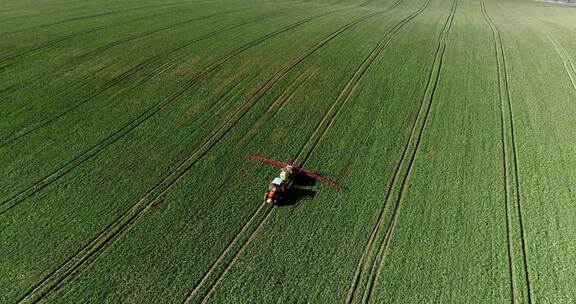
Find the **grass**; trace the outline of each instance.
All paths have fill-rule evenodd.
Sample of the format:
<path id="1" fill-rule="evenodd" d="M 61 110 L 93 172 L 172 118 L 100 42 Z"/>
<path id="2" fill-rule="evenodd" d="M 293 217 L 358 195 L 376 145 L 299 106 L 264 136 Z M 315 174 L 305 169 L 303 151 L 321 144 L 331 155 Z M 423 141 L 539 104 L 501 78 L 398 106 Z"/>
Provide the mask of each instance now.
<path id="1" fill-rule="evenodd" d="M 576 49 L 572 8 L 548 3 L 456 0 L 347 1 L 94 1 L 89 3 L 49 0 L 39 2 L 0 0 L 0 135 L 0 302 L 123 302 L 250 303 L 255 302 L 372 303 L 471 303 L 572 303 L 575 283 L 573 188 L 575 177 L 573 116 Z M 314 183 L 285 206 L 261 205 L 262 192 L 277 170 L 245 159 L 245 153 L 257 153 L 284 161 L 295 156 L 298 163 L 345 184 L 343 191 Z"/>

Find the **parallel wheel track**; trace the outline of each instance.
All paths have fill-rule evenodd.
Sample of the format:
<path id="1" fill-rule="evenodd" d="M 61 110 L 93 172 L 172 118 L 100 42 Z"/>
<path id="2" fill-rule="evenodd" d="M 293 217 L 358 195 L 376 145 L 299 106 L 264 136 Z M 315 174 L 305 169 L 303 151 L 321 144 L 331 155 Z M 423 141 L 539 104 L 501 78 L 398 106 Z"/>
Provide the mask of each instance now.
<path id="1" fill-rule="evenodd" d="M 164 7 L 177 6 L 180 4 L 186 5 L 189 2 L 175 2 L 173 3 L 168 3 L 149 5 L 141 6 L 133 8 L 123 9 L 105 12 L 97 13 L 93 14 L 69 18 L 53 22 L 20 29 L 0 33 L 2 35 L 6 35 L 40 28 L 44 28 L 57 25 L 65 24 L 65 23 L 88 19 L 105 16 L 144 9 L 158 7 Z"/>
<path id="2" fill-rule="evenodd" d="M 429 76 L 427 86 L 420 102 L 418 114 L 412 124 L 410 135 L 404 147 L 402 155 L 395 168 L 393 178 L 388 187 L 387 195 L 378 216 L 376 223 L 368 240 L 362 255 L 357 265 L 355 275 L 345 303 L 351 303 L 355 301 L 358 290 L 363 277 L 367 276 L 365 286 L 364 294 L 362 298 L 362 302 L 366 303 L 370 301 L 372 294 L 372 289 L 376 282 L 387 250 L 390 238 L 394 231 L 398 213 L 404 193 L 408 183 L 409 178 L 421 139 L 427 124 L 428 118 L 433 105 L 433 101 L 441 70 L 446 46 L 446 39 L 450 31 L 453 19 L 456 12 L 458 1 L 454 0 L 450 12 L 443 29 L 440 35 L 431 70 Z M 383 236 L 381 234 L 381 230 L 385 223 L 385 211 L 396 193 L 399 192 L 393 208 L 391 220 Z M 375 243 L 380 239 L 382 239 L 376 250 L 375 256 L 373 258 Z M 402 165 L 408 161 L 407 169 L 403 169 Z M 396 185 L 401 179 L 401 183 L 398 188 Z M 425 110 L 426 102 L 428 100 L 427 107 Z M 412 144 L 415 138 L 416 142 Z"/>
<path id="3" fill-rule="evenodd" d="M 370 282 L 365 294 L 366 303 L 370 302 L 373 293 L 372 291 L 378 280 L 380 275 L 380 270 L 382 269 L 385 257 L 387 252 L 391 237 L 393 235 L 396 225 L 398 216 L 403 198 L 408 186 L 409 179 L 413 170 L 413 166 L 422 137 L 428 123 L 429 115 L 433 106 L 433 102 L 442 69 L 447 43 L 446 39 L 450 32 L 458 4 L 458 0 L 454 0 L 451 15 L 447 21 L 447 26 L 441 36 L 441 50 L 439 53 L 438 69 L 436 75 L 433 87 L 431 92 L 429 105 L 426 113 L 422 127 L 416 141 L 414 152 L 408 166 L 408 170 L 402 182 L 400 193 L 396 202 L 389 228 L 384 237 L 384 241 L 378 253 L 379 257 L 378 266 L 371 271 L 371 275 Z"/>
<path id="4" fill-rule="evenodd" d="M 50 174 L 42 178 L 26 189 L 6 200 L 0 203 L 0 216 L 14 207 L 24 200 L 38 192 L 63 176 L 78 166 L 118 140 L 137 127 L 171 103 L 187 91 L 194 85 L 228 61 L 246 50 L 280 34 L 302 25 L 318 18 L 334 13 L 334 12 L 324 13 L 303 19 L 262 36 L 230 52 L 204 69 L 192 78 L 187 81 L 175 91 L 162 101 L 154 105 L 122 127 L 84 152 L 78 155 Z"/>
<path id="5" fill-rule="evenodd" d="M 561 43 L 555 39 L 549 34 L 545 32 L 545 34 L 549 40 L 553 45 L 555 49 L 557 54 L 562 62 L 566 73 L 569 78 L 573 88 L 576 90 L 576 69 L 570 57 L 565 50 Z"/>
<path id="6" fill-rule="evenodd" d="M 398 6 L 403 0 L 398 0 L 392 4 L 389 8 L 390 9 L 392 9 Z M 368 0 L 359 5 L 359 7 L 364 7 L 368 5 L 369 4 L 375 0 Z"/>
<path id="7" fill-rule="evenodd" d="M 256 235 L 260 229 L 269 218 L 273 209 L 269 208 L 262 214 L 260 214 L 264 207 L 263 202 L 251 215 L 249 219 L 235 236 L 228 244 L 224 250 L 216 259 L 196 286 L 188 292 L 184 300 L 187 303 L 198 300 L 204 302 L 210 295 L 250 242 Z M 315 52 L 327 43 L 346 30 L 359 23 L 384 11 L 380 11 L 360 18 L 342 27 L 312 49 L 310 53 Z M 326 112 L 314 130 L 312 135 L 305 143 L 296 157 L 296 162 L 300 159 L 306 147 L 312 140 L 317 132 L 322 126 L 334 107 L 341 101 L 339 97 Z M 231 259 L 226 265 L 223 270 L 219 271 L 216 269 L 224 267 L 224 260 L 236 245 L 237 246 L 245 231 L 251 231 L 242 245 L 236 250 Z M 293 63 L 291 67 L 287 69 L 286 73 L 305 59 L 305 57 Z M 256 218 L 260 218 L 257 222 L 256 227 L 252 228 L 252 224 Z M 216 272 L 220 272 L 215 274 L 216 278 L 211 276 Z M 207 283 L 211 278 L 212 282 Z M 346 88 L 350 87 L 347 84 Z M 332 119 L 336 118 L 333 115 Z"/>
<path id="8" fill-rule="evenodd" d="M 481 2 L 481 9 L 484 18 L 490 27 L 493 34 L 494 44 L 494 49 L 497 67 L 497 75 L 499 90 L 498 89 L 499 99 L 501 134 L 502 156 L 502 160 L 504 167 L 503 174 L 503 178 L 505 182 L 503 186 L 505 195 L 504 200 L 505 218 L 507 245 L 507 252 L 509 272 L 510 299 L 512 304 L 516 303 L 515 299 L 516 295 L 514 277 L 514 273 L 513 252 L 510 222 L 511 222 L 509 208 L 510 210 L 510 204 L 509 200 L 510 195 L 508 182 L 509 178 L 508 176 L 509 172 L 508 168 L 509 164 L 506 148 L 506 139 L 504 105 L 504 101 L 500 71 L 500 55 L 494 30 L 488 19 L 483 2 Z"/>
<path id="9" fill-rule="evenodd" d="M 152 30 L 136 34 L 111 42 L 78 56 L 69 62 L 74 68 L 74 69 L 87 62 L 91 59 L 102 53 L 106 50 L 131 41 L 149 36 L 156 33 L 194 22 L 235 12 L 246 10 L 251 8 L 242 8 L 244 9 L 231 10 L 193 18 L 178 23 Z M 135 73 L 158 59 L 160 55 L 156 55 L 144 61 L 106 82 L 93 93 L 79 102 L 81 105 L 94 98 L 116 84 L 121 80 Z M 65 108 L 63 112 L 43 120 L 32 127 L 22 129 L 15 132 L 12 135 L 0 140 L 0 148 L 38 129 L 55 120 L 74 109 L 78 103 L 73 103 L 71 107 Z M 26 82 L 12 85 L 13 90 L 25 88 L 44 80 L 47 75 L 39 75 Z M 49 78 L 55 78 L 71 71 L 66 64 L 66 68 L 54 71 L 49 74 Z M 138 18 L 125 22 L 114 24 L 115 25 L 131 23 L 143 18 Z M 0 67 L 0 72 L 3 69 L 15 64 L 17 62 L 13 62 L 3 67 Z M 169 13 L 163 13 L 145 17 L 150 18 L 160 15 L 164 15 Z M 107 26 L 98 29 L 108 28 L 114 25 Z M 184 43 L 185 47 L 193 43 Z M 210 33 L 206 38 L 215 35 Z M 195 39 L 194 43 L 200 41 Z M 166 51 L 161 54 L 166 54 Z M 65 92 L 61 91 L 58 94 Z"/>
<path id="10" fill-rule="evenodd" d="M 183 21 L 142 32 L 131 35 L 106 44 L 85 53 L 81 55 L 77 58 L 75 60 L 82 62 L 99 54 L 107 50 L 112 48 L 129 42 L 138 39 L 147 37 L 154 34 L 173 29 L 196 22 L 232 13 L 236 13 L 250 9 L 251 8 L 244 8 L 240 9 L 229 10 L 222 12 L 214 13 L 189 19 Z"/>
<path id="11" fill-rule="evenodd" d="M 0 58 L 0 64 L 6 64 L 1 66 L 0 67 L 0 73 L 17 62 L 15 60 L 27 55 L 46 49 L 59 43 L 63 42 L 88 34 L 102 30 L 108 29 L 113 26 L 127 24 L 147 18 L 151 18 L 155 17 L 169 14 L 174 12 L 167 12 L 159 13 L 149 16 L 140 17 L 126 21 L 123 21 L 109 25 L 103 26 L 99 26 L 86 29 L 75 32 L 47 41 L 38 45 L 27 48 L 5 56 Z"/>
<path id="12" fill-rule="evenodd" d="M 526 250 L 526 238 L 524 229 L 522 203 L 520 195 L 518 160 L 515 136 L 513 112 L 513 108 L 508 80 L 506 61 L 501 35 L 499 30 L 488 14 L 483 1 L 481 4 L 482 12 L 485 19 L 492 31 L 496 52 L 498 76 L 501 118 L 505 186 L 505 193 L 506 217 L 509 261 L 510 265 L 509 275 L 511 275 L 511 302 L 516 304 L 518 290 L 515 282 L 513 256 L 513 249 L 511 233 L 512 229 L 508 210 L 511 200 L 515 200 L 514 204 L 517 210 L 518 221 L 518 225 L 520 232 L 521 250 L 523 269 L 519 270 L 521 271 L 526 282 L 526 290 L 522 292 L 526 294 L 528 304 L 532 303 L 531 285 Z M 509 178 L 512 174 L 512 180 Z M 510 194 L 514 191 L 514 195 Z"/>
<path id="13" fill-rule="evenodd" d="M 405 24 L 423 11 L 429 3 L 428 1 L 423 7 L 394 26 L 389 31 L 376 47 L 365 59 L 324 115 L 298 154 L 296 160 L 303 158 L 301 167 L 309 160 L 312 153 L 320 141 L 324 138 L 328 131 L 332 126 L 338 114 L 357 86 L 359 82 L 377 57 L 388 44 L 392 38 Z M 259 221 L 255 228 L 251 229 L 247 228 L 257 216 L 263 206 L 260 206 L 251 216 L 249 220 L 224 251 L 217 259 L 195 288 L 191 290 L 184 301 L 186 303 L 199 300 L 204 304 L 225 276 L 228 271 L 235 263 L 238 258 L 270 216 L 273 209 L 268 209 Z M 209 286 L 209 290 L 203 296 L 200 289 L 219 265 L 229 250 L 235 246 L 244 231 L 253 230 L 245 241 L 232 257 L 230 261 L 217 277 L 216 281 Z"/>
<path id="14" fill-rule="evenodd" d="M 111 88 L 113 88 L 124 80 L 134 75 L 140 71 L 154 64 L 163 58 L 179 51 L 194 44 L 214 36 L 248 24 L 259 22 L 271 16 L 261 16 L 241 23 L 230 26 L 202 35 L 183 44 L 177 47 L 153 56 L 139 63 L 103 84 L 93 92 L 78 102 L 73 103 L 62 111 L 37 123 L 31 127 L 22 129 L 16 132 L 11 136 L 4 139 L 0 145 L 0 149 L 31 133 L 44 127 L 64 116 L 83 105 L 93 100 Z M 126 89 L 131 89 L 137 86 L 132 86 Z M 210 18 L 208 15 L 201 19 Z M 144 82 L 140 82 L 139 85 Z"/>
<path id="15" fill-rule="evenodd" d="M 217 129 L 187 158 L 180 163 L 177 167 L 145 194 L 131 207 L 86 244 L 79 251 L 53 271 L 48 276 L 41 280 L 28 292 L 20 299 L 19 303 L 39 301 L 46 297 L 49 293 L 62 286 L 71 279 L 82 267 L 87 265 L 92 261 L 117 239 L 121 234 L 125 232 L 153 206 L 157 200 L 161 197 L 178 181 L 224 137 L 233 127 L 273 86 L 298 64 L 342 32 L 361 22 L 384 12 L 380 11 L 363 16 L 350 22 L 318 43 L 298 58 L 294 64 L 278 71 L 247 101 L 242 104 L 235 112 L 230 119 Z M 235 55 L 247 47 L 255 44 L 289 29 L 331 13 L 325 13 L 320 15 L 307 18 L 264 36 L 232 52 L 228 57 Z M 220 64 L 226 60 L 221 60 L 214 64 Z M 195 82 L 191 80 L 190 85 Z"/>

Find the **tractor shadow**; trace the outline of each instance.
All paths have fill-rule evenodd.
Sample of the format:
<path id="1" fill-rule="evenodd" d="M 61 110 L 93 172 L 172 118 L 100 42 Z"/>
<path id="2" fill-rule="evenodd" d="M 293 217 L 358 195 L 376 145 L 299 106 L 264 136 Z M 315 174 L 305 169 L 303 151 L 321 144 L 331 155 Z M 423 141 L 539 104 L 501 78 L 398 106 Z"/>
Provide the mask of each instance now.
<path id="1" fill-rule="evenodd" d="M 317 192 L 303 187 L 308 187 L 312 186 L 316 184 L 316 180 L 313 179 L 307 176 L 298 176 L 295 180 L 293 185 L 288 194 L 283 201 L 277 204 L 279 207 L 295 205 L 299 201 L 306 199 L 314 198 Z"/>
<path id="2" fill-rule="evenodd" d="M 290 191 L 289 195 L 286 196 L 281 202 L 277 203 L 277 207 L 282 207 L 295 205 L 297 203 L 302 200 L 311 198 L 315 197 L 317 191 L 313 191 L 309 189 L 298 187 L 293 187 Z"/>
<path id="3" fill-rule="evenodd" d="M 314 179 L 306 175 L 298 175 L 294 181 L 294 185 L 297 186 L 306 187 L 313 186 L 315 185 L 317 181 Z"/>

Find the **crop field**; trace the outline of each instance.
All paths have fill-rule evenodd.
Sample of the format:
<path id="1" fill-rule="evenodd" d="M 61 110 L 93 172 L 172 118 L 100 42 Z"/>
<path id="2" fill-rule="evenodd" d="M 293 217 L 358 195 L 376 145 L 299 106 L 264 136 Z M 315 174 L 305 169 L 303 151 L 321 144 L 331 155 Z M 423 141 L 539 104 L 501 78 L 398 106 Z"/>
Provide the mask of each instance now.
<path id="1" fill-rule="evenodd" d="M 517 0 L 0 0 L 0 303 L 576 303 L 576 8 L 571 3 Z M 291 190 L 287 199 L 274 206 L 261 199 L 280 169 L 248 159 L 250 153 L 303 166 L 345 186 L 340 190 L 312 180 Z"/>

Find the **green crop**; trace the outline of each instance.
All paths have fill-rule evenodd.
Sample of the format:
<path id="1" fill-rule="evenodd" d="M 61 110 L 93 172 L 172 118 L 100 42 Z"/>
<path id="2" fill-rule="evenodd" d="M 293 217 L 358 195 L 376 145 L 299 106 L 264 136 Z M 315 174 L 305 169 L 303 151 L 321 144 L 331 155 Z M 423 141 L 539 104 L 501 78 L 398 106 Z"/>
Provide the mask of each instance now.
<path id="1" fill-rule="evenodd" d="M 0 291 L 0 302 L 98 303 L 103 302 L 158 303 L 571 303 L 576 301 L 575 141 L 576 53 L 574 10 L 570 5 L 530 1 L 468 0 L 378 0 L 140 1 L 0 0 Z M 292 190 L 292 198 L 278 206 L 262 204 L 263 193 L 278 169 L 245 158 L 249 152 L 301 165 L 345 185 L 340 191 L 316 181 Z"/>

